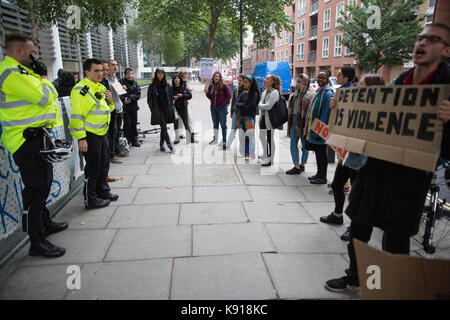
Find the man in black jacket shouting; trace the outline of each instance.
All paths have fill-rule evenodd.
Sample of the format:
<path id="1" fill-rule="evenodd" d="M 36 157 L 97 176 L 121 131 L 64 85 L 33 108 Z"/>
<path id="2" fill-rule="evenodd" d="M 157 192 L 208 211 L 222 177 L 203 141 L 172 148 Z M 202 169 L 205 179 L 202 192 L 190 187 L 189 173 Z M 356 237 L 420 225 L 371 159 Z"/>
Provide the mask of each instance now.
<path id="1" fill-rule="evenodd" d="M 431 173 L 397 164 L 369 157 L 366 166 L 361 170 L 360 177 L 363 181 L 363 187 L 359 191 L 352 195 L 352 201 L 357 205 L 350 204 L 345 213 L 353 217 L 350 227 L 350 242 L 348 246 L 350 265 L 344 277 L 327 281 L 325 287 L 332 291 L 344 291 L 358 288 L 359 284 L 353 238 L 366 243 L 370 240 L 373 226 L 380 228 L 384 231 L 382 245 L 383 250 L 395 254 L 410 254 L 410 237 L 418 233 L 423 208 L 431 181 Z M 428 25 L 418 36 L 414 46 L 413 59 L 415 67 L 402 74 L 394 81 L 394 85 L 450 84 L 450 66 L 444 61 L 450 54 L 450 30 L 449 26 L 437 23 Z M 449 139 L 450 113 L 450 101 L 445 101 L 438 107 L 438 116 L 444 125 L 440 162 L 449 161 L 450 143 Z"/>
<path id="2" fill-rule="evenodd" d="M 137 112 L 139 109 L 138 105 L 138 101 L 141 97 L 141 90 L 139 85 L 133 77 L 133 72 L 131 68 L 125 68 L 125 78 L 121 79 L 119 82 L 127 87 L 127 93 L 120 96 L 122 102 L 124 106 L 124 134 L 129 144 L 135 147 L 140 147 L 137 130 Z"/>

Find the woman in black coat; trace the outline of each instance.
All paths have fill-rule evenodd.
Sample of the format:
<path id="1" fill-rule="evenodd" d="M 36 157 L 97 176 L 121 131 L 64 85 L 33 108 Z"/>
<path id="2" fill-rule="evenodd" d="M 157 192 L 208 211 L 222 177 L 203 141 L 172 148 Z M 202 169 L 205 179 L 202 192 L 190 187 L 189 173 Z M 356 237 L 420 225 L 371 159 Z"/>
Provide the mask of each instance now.
<path id="1" fill-rule="evenodd" d="M 161 129 L 160 138 L 160 150 L 164 152 L 165 150 L 164 143 L 165 141 L 168 147 L 172 152 L 173 148 L 167 130 L 167 123 L 174 123 L 175 119 L 173 103 L 173 97 L 172 86 L 167 82 L 164 69 L 160 68 L 156 68 L 156 74 L 148 89 L 147 100 L 151 113 L 151 125 L 160 125 Z"/>
<path id="2" fill-rule="evenodd" d="M 120 82 L 121 84 L 126 86 L 127 90 L 126 94 L 120 96 L 123 103 L 124 117 L 124 134 L 127 139 L 129 144 L 135 147 L 141 147 L 138 140 L 137 125 L 137 112 L 139 109 L 138 105 L 138 101 L 141 97 L 141 90 L 139 85 L 133 77 L 133 73 L 131 68 L 125 68 L 125 78 L 121 79 Z"/>
<path id="3" fill-rule="evenodd" d="M 192 95 L 190 91 L 185 84 L 183 86 L 183 82 L 180 76 L 175 75 L 172 80 L 173 96 L 175 108 L 177 111 L 186 129 L 187 135 L 187 141 L 193 143 L 194 143 L 194 136 L 190 127 L 188 119 L 188 107 L 187 109 L 188 100 L 192 99 Z M 175 130 L 178 130 L 178 121 L 175 121 L 174 126 Z M 179 142 L 178 139 L 175 143 Z"/>

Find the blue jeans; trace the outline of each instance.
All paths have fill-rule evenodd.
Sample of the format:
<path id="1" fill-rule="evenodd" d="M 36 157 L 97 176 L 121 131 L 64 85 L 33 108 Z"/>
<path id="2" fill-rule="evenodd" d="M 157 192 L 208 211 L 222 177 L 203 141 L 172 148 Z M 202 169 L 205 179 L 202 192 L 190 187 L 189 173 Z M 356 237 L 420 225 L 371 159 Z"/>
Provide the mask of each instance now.
<path id="1" fill-rule="evenodd" d="M 219 121 L 222 129 L 222 142 L 225 146 L 226 142 L 226 133 L 227 129 L 226 122 L 226 115 L 228 114 L 227 107 L 227 106 L 221 108 L 211 105 L 210 107 L 212 120 L 213 122 L 214 134 L 215 138 L 218 138 Z"/>
<path id="2" fill-rule="evenodd" d="M 294 164 L 299 164 L 299 155 L 298 142 L 300 138 L 295 134 L 295 130 L 296 116 L 294 115 L 291 129 L 290 134 L 290 146 L 291 156 Z M 308 158 L 309 152 L 309 151 L 304 148 L 305 143 L 305 139 L 301 138 L 302 147 L 302 151 L 301 164 L 306 164 Z"/>
<path id="3" fill-rule="evenodd" d="M 230 133 L 227 140 L 227 146 L 231 146 L 232 142 L 233 143 L 236 133 L 237 128 L 236 127 L 236 122 L 238 117 L 238 113 L 236 112 L 234 112 L 232 118 L 232 125 Z"/>

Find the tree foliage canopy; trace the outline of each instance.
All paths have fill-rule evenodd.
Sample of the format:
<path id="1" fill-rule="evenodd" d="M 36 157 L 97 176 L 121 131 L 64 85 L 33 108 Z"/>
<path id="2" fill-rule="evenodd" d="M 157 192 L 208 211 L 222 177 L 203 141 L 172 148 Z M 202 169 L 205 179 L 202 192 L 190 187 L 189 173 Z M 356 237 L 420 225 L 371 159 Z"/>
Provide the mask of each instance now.
<path id="1" fill-rule="evenodd" d="M 150 23 L 156 20 L 161 28 L 166 29 L 169 33 L 183 31 L 199 41 L 206 36 L 208 37 L 208 56 L 213 57 L 218 55 L 221 49 L 224 54 L 226 49 L 222 47 L 216 52 L 216 43 L 220 36 L 226 37 L 227 32 L 238 39 L 231 39 L 239 41 L 237 29 L 239 28 L 239 0 L 211 0 L 207 1 L 201 0 L 139 0 L 139 16 Z M 284 14 L 285 5 L 292 5 L 292 0 L 245 0 L 243 4 L 243 24 L 252 26 L 254 34 L 254 41 L 261 47 L 269 47 L 273 36 L 270 31 L 270 25 L 274 22 L 276 32 L 280 33 L 285 29 L 292 30 L 290 18 Z"/>
<path id="2" fill-rule="evenodd" d="M 357 61 L 357 66 L 364 71 L 376 71 L 383 65 L 397 65 L 402 64 L 407 59 L 411 59 L 411 54 L 414 46 L 415 38 L 422 28 L 420 23 L 426 17 L 420 17 L 416 16 L 415 8 L 424 2 L 424 0 L 361 0 L 363 7 L 352 5 L 346 7 L 343 17 L 338 20 L 341 24 L 339 29 L 343 31 L 343 45 L 347 47 L 348 51 L 352 52 L 351 56 L 356 57 Z M 374 28 L 369 26 L 375 22 L 374 17 L 375 11 L 368 10 L 372 4 L 380 9 L 380 28 Z"/>

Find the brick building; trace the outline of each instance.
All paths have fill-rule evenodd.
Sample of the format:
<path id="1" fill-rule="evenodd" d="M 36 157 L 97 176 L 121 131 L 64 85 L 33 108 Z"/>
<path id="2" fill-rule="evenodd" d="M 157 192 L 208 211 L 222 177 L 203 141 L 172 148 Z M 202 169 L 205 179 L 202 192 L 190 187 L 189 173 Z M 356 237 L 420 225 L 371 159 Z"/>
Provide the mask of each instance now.
<path id="1" fill-rule="evenodd" d="M 271 49 L 258 49 L 255 44 L 249 47 L 249 55 L 250 61 L 247 61 L 247 69 L 253 72 L 255 65 L 261 62 L 272 60 L 277 61 L 288 61 L 291 67 L 293 77 L 305 72 L 314 79 L 320 70 L 329 70 L 334 77 L 343 66 L 355 66 L 355 61 L 348 50 L 342 44 L 343 33 L 338 30 L 338 18 L 342 16 L 341 12 L 345 10 L 345 6 L 353 4 L 361 5 L 360 1 L 356 0 L 295 0 L 292 5 L 285 8 L 285 13 L 291 19 L 294 32 L 284 31 L 279 35 L 275 35 Z M 418 15 L 426 15 L 425 25 L 433 22 L 433 16 L 436 11 L 435 21 L 447 23 L 450 0 L 426 0 L 417 10 Z M 393 66 L 384 66 L 378 71 L 388 83 L 402 72 L 411 67 L 411 61 L 405 61 L 405 65 Z M 439 5 L 442 9 L 434 10 Z M 271 30 L 274 34 L 274 26 L 272 25 Z"/>

